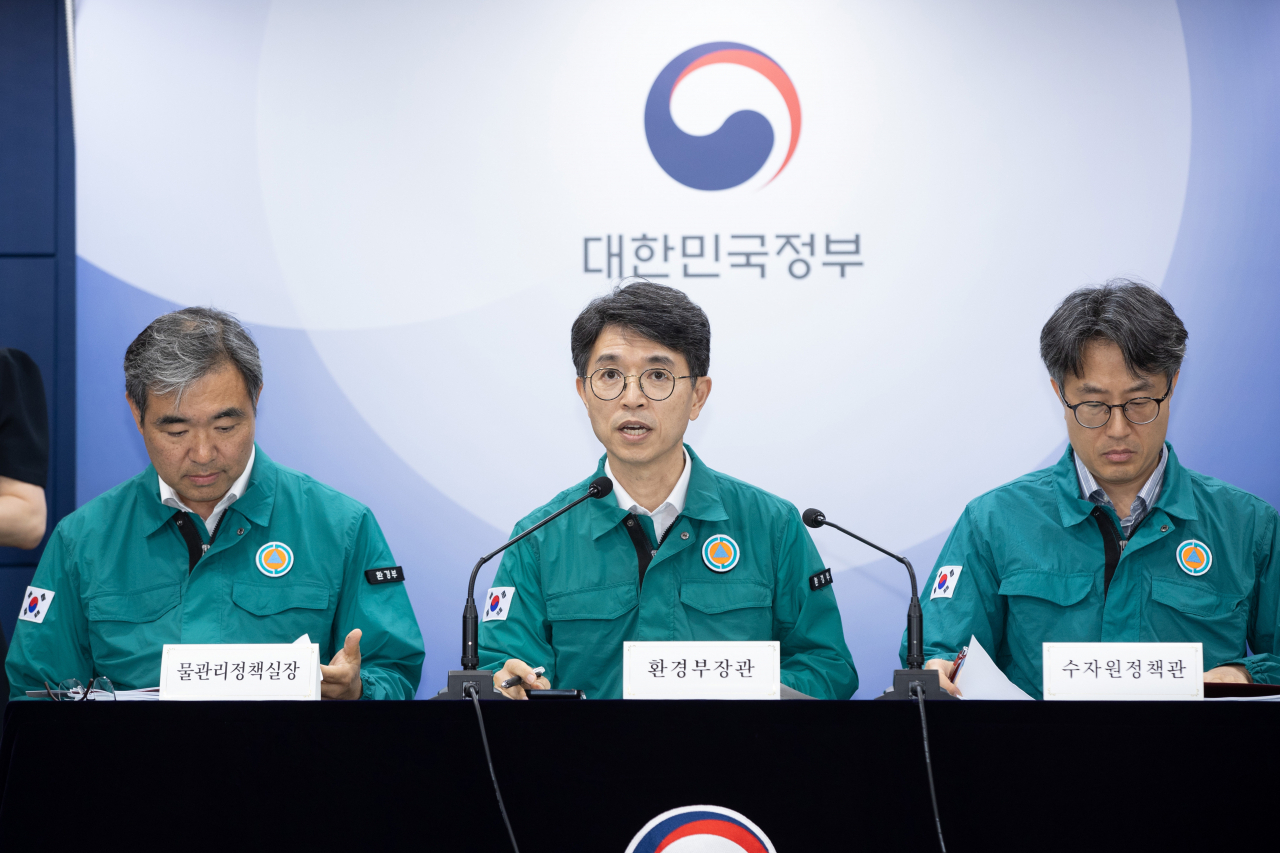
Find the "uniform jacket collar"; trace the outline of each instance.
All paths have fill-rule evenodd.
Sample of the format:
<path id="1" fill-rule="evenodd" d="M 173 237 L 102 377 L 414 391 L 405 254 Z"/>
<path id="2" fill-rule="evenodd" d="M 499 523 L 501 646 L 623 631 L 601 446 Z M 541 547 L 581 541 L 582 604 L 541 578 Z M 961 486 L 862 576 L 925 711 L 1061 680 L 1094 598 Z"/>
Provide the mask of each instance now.
<path id="1" fill-rule="evenodd" d="M 692 448 L 685 444 L 685 448 L 689 455 L 692 467 L 684 511 L 680 516 L 705 521 L 723 521 L 728 519 L 720 496 L 717 479 L 712 471 L 705 466 Z M 595 500 L 590 502 L 591 510 L 590 533 L 593 539 L 597 539 L 618 525 L 629 513 L 612 500 Z M 600 458 L 594 478 L 604 476 L 604 464 L 607 458 L 607 454 Z M 584 490 L 591 480 L 580 485 Z"/>
<path id="2" fill-rule="evenodd" d="M 1161 509 L 1171 516 L 1192 521 L 1198 517 L 1189 474 L 1180 464 L 1171 444 L 1166 441 L 1167 459 L 1163 485 L 1152 509 Z M 1074 451 L 1069 443 L 1062 457 L 1052 470 L 1061 519 L 1064 527 L 1074 526 L 1090 516 L 1094 508 L 1094 504 L 1080 496 L 1080 487 L 1075 465 Z"/>
<path id="3" fill-rule="evenodd" d="M 228 507 L 227 512 L 237 511 L 255 525 L 264 526 L 269 522 L 273 505 L 279 467 L 255 444 L 256 455 L 246 490 L 243 496 Z M 146 520 L 147 535 L 154 533 L 173 517 L 175 510 L 163 504 L 159 493 L 158 474 L 153 465 L 148 465 L 147 469 L 135 479 L 135 485 L 139 492 L 137 503 Z"/>

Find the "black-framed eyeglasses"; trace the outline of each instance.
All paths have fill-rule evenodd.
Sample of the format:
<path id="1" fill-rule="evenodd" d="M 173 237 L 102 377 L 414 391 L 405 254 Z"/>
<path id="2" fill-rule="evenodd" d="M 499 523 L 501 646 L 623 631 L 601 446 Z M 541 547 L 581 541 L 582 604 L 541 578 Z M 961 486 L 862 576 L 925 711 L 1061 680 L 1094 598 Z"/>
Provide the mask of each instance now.
<path id="1" fill-rule="evenodd" d="M 655 402 L 665 401 L 673 394 L 677 380 L 696 377 L 690 376 L 674 376 L 672 371 L 665 368 L 650 368 L 639 374 L 626 375 L 621 370 L 611 367 L 597 368 L 589 377 L 579 377 L 587 382 L 594 395 L 603 401 L 610 401 L 618 398 L 625 390 L 627 380 L 633 377 L 637 378 L 639 387 L 644 396 Z"/>
<path id="2" fill-rule="evenodd" d="M 1170 378 L 1165 394 L 1158 398 L 1146 397 L 1138 397 L 1117 405 L 1111 405 L 1096 401 L 1086 401 L 1073 405 L 1067 402 L 1060 386 L 1059 391 L 1063 402 L 1072 412 L 1079 425 L 1090 430 L 1104 427 L 1109 421 L 1112 409 L 1119 408 L 1127 419 L 1135 425 L 1143 425 L 1151 423 L 1159 416 L 1161 404 L 1168 398 L 1172 388 L 1172 378 Z"/>

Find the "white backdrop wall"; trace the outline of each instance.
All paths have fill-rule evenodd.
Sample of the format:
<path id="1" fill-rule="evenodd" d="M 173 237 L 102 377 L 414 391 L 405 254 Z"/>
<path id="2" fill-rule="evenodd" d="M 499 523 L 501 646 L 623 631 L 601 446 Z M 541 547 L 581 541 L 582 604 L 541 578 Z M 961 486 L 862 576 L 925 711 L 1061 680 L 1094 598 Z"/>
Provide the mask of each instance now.
<path id="1" fill-rule="evenodd" d="M 270 456 L 339 487 L 375 508 L 400 563 L 429 646 L 422 695 L 433 693 L 456 658 L 465 572 L 526 513 L 592 471 L 600 451 L 574 392 L 567 329 L 581 307 L 622 273 L 642 272 L 687 291 L 712 318 L 714 394 L 688 439 L 711 466 L 756 484 L 912 556 L 924 578 L 966 500 L 1057 457 L 1066 436 L 1037 353 L 1038 328 L 1071 288 L 1123 274 L 1162 283 L 1179 233 L 1191 154 L 1191 94 L 1182 22 L 1174 2 L 489 3 L 87 0 L 77 5 L 78 248 L 80 263 L 80 501 L 88 499 L 146 464 L 123 402 L 119 361 L 126 343 L 157 313 L 188 304 L 215 304 L 249 321 L 268 359 L 259 441 Z M 692 70 L 670 96 L 670 117 L 685 134 L 710 136 L 735 113 L 772 131 L 762 167 L 731 188 L 699 190 L 671 177 L 652 151 L 644 109 L 660 73 L 686 51 L 722 41 L 772 60 L 778 74 L 724 61 Z M 858 544 L 819 533 L 864 686 L 858 696 L 877 695 L 894 666 L 906 603 L 906 578 Z M 736 152 L 752 141 L 730 123 L 719 137 Z"/>

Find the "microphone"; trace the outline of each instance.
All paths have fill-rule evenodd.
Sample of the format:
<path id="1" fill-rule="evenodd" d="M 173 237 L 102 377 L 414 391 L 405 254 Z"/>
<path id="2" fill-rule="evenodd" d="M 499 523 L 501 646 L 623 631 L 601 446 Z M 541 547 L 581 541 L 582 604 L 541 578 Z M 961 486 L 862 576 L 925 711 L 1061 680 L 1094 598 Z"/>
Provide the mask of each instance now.
<path id="1" fill-rule="evenodd" d="M 467 597 L 463 615 L 463 645 L 460 670 L 449 672 L 448 685 L 436 698 L 469 698 L 468 687 L 474 686 L 481 699 L 495 698 L 502 695 L 484 689 L 476 672 L 479 664 L 478 649 L 478 630 L 479 618 L 474 596 L 474 586 L 480 569 L 490 560 L 580 504 L 592 498 L 604 498 L 613 491 L 613 482 L 610 478 L 603 476 L 592 481 L 585 494 L 527 529 L 490 553 L 480 558 L 474 566 L 469 579 Z"/>
<path id="2" fill-rule="evenodd" d="M 894 687 L 879 698 L 896 699 L 909 699 L 913 693 L 912 684 L 918 684 L 922 693 L 932 698 L 955 698 L 940 687 L 937 671 L 923 669 L 924 660 L 923 647 L 923 622 L 916 578 L 912 564 L 909 560 L 827 520 L 823 511 L 811 507 L 802 513 L 802 519 L 806 526 L 816 529 L 826 526 L 837 530 L 901 563 L 907 569 L 911 586 L 911 595 L 907 617 L 907 670 L 894 670 Z"/>

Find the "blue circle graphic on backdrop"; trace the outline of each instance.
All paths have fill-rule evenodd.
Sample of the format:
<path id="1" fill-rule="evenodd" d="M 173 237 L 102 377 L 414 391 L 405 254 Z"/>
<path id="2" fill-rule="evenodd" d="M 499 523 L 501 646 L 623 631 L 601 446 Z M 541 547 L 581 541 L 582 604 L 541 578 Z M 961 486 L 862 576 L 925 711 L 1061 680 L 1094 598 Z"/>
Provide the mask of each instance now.
<path id="1" fill-rule="evenodd" d="M 801 115 L 798 96 L 790 78 L 774 60 L 752 47 L 732 42 L 712 42 L 695 47 L 677 56 L 661 71 L 650 90 L 645 107 L 645 132 L 650 149 L 656 161 L 669 176 L 687 187 L 702 190 L 724 190 L 743 184 L 761 169 L 773 151 L 775 134 L 769 120 L 754 110 L 742 110 L 731 114 L 715 132 L 704 136 L 691 135 L 680 129 L 672 118 L 670 104 L 676 88 L 694 70 L 716 64 L 736 64 L 756 71 L 766 77 L 782 95 L 790 116 L 791 129 L 787 155 L 770 182 L 778 176 L 791 160 L 800 135 Z"/>

